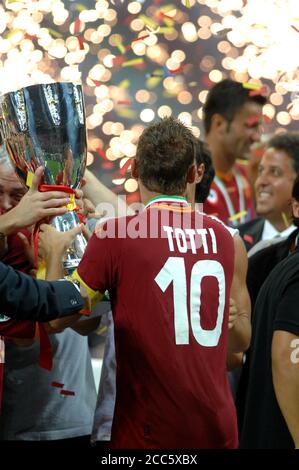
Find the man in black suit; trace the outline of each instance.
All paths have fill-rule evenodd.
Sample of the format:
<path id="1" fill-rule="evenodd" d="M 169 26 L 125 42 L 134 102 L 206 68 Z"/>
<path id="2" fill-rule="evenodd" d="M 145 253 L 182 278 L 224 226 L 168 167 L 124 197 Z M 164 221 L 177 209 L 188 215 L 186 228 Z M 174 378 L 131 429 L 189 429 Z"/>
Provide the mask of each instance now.
<path id="1" fill-rule="evenodd" d="M 23 320 L 30 320 L 47 322 L 53 319 L 70 315 L 75 313 L 83 308 L 84 302 L 78 290 L 73 283 L 65 280 L 52 282 L 37 280 L 23 273 L 16 271 L 10 267 L 0 262 L 0 296 L 1 300 L 0 321 L 1 326 L 4 326 L 3 322 L 10 319 Z M 3 330 L 0 326 L 0 334 Z"/>
<path id="2" fill-rule="evenodd" d="M 55 318 L 69 315 L 82 309 L 84 302 L 76 287 L 70 281 L 56 282 L 37 281 L 22 273 L 16 271 L 0 262 L 0 297 L 1 301 L 0 314 L 0 335 L 4 328 L 4 322 L 10 318 L 21 320 L 49 321 Z M 41 167 L 36 170 L 31 189 L 24 195 L 26 190 L 21 183 L 12 187 L 10 197 L 20 201 L 17 205 L 0 216 L 0 250 L 1 254 L 5 253 L 6 237 L 15 231 L 26 226 L 32 225 L 41 219 L 65 213 L 67 209 L 63 207 L 70 201 L 64 192 L 54 191 L 42 193 L 37 190 L 42 179 L 43 171 Z M 9 179 L 5 180 L 5 172 L 0 184 L 0 198 L 6 198 L 9 185 Z M 4 207 L 7 201 L 2 201 Z"/>
<path id="3" fill-rule="evenodd" d="M 268 141 L 266 150 L 261 160 L 259 167 L 258 177 L 255 184 L 256 198 L 256 210 L 260 217 L 243 224 L 238 227 L 245 244 L 248 252 L 256 243 L 262 240 L 268 240 L 278 237 L 287 237 L 294 231 L 295 227 L 292 223 L 291 200 L 292 187 L 296 177 L 299 172 L 299 133 L 292 132 L 276 135 Z"/>

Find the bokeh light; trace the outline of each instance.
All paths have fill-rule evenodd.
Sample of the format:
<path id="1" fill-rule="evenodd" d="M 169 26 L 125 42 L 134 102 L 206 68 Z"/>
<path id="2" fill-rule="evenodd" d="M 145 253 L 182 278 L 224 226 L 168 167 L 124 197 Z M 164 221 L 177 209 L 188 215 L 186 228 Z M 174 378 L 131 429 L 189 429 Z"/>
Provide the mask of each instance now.
<path id="1" fill-rule="evenodd" d="M 224 78 L 232 78 L 241 82 L 250 82 L 262 86 L 266 85 L 269 92 L 269 101 L 263 111 L 269 122 L 265 123 L 265 130 L 268 134 L 287 129 L 296 130 L 299 117 L 299 76 L 297 51 L 299 44 L 298 0 L 180 0 L 170 3 L 153 0 L 83 0 L 79 2 L 67 0 L 8 1 L 0 7 L 0 92 L 3 93 L 36 83 L 45 83 L 53 81 L 68 81 L 82 83 L 86 102 L 88 139 L 88 165 L 109 186 L 117 192 L 126 191 L 134 201 L 137 184 L 128 172 L 121 173 L 128 159 L 135 156 L 138 138 L 145 126 L 159 118 L 171 115 L 180 119 L 190 127 L 196 136 L 203 137 L 202 108 L 210 87 Z"/>

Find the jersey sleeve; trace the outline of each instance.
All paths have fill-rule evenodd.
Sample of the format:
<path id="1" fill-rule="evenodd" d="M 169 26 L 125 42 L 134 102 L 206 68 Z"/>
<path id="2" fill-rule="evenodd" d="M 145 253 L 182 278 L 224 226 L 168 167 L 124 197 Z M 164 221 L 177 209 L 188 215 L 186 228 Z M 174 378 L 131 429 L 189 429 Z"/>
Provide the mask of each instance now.
<path id="1" fill-rule="evenodd" d="M 107 235 L 109 228 L 106 222 L 100 226 L 90 239 L 82 259 L 77 269 L 73 274 L 73 278 L 80 281 L 87 288 L 88 294 L 93 304 L 101 300 L 106 290 L 112 290 L 115 284 L 118 260 L 118 239 L 112 235 Z M 110 227 L 115 221 L 109 221 Z M 106 236 L 101 235 L 104 232 Z"/>
<path id="2" fill-rule="evenodd" d="M 211 219 L 216 221 L 219 223 L 228 231 L 232 238 L 239 235 L 239 231 L 237 228 L 233 228 L 225 224 L 222 220 L 217 217 L 213 215 L 202 213 Z"/>

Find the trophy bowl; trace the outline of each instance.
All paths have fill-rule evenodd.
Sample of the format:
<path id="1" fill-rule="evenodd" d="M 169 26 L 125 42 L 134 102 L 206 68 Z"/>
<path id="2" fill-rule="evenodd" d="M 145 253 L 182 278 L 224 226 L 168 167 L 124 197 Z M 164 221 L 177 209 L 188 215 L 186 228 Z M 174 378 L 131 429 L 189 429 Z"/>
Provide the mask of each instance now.
<path id="1" fill-rule="evenodd" d="M 15 168 L 17 175 L 30 187 L 30 177 L 39 166 L 44 166 L 44 184 L 48 186 L 48 190 L 54 189 L 70 192 L 79 188 L 86 164 L 87 149 L 84 100 L 81 86 L 70 83 L 49 83 L 29 86 L 14 92 L 9 92 L 1 97 L 0 112 L 0 131 L 8 154 Z M 83 235 L 77 235 L 63 262 L 66 273 L 71 273 L 78 265 L 86 246 L 86 241 Z M 70 210 L 65 215 L 54 217 L 50 222 L 58 230 L 63 232 L 71 229 L 80 223 L 76 210 Z"/>

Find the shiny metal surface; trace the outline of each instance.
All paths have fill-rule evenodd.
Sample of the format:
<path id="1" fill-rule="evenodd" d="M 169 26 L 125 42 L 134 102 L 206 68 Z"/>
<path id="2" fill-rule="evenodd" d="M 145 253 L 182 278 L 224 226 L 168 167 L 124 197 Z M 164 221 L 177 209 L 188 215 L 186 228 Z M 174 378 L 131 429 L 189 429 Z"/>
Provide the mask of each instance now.
<path id="1" fill-rule="evenodd" d="M 53 83 L 49 84 L 33 85 L 14 92 L 7 93 L 0 98 L 0 132 L 8 153 L 19 177 L 26 182 L 28 172 L 34 172 L 38 166 L 44 166 L 44 183 L 52 185 L 65 185 L 75 189 L 79 187 L 85 168 L 87 151 L 85 117 L 85 112 L 82 87 L 71 83 Z M 77 266 L 87 243 L 81 234 L 76 239 L 67 256 L 65 263 L 66 269 L 71 264 Z M 55 218 L 51 223 L 60 231 L 67 226 L 69 230 L 80 222 L 77 216 L 73 211 L 63 216 Z"/>
<path id="2" fill-rule="evenodd" d="M 84 172 L 86 160 L 86 136 L 84 102 L 81 86 L 68 83 L 52 83 L 48 84 L 30 86 L 17 91 L 8 93 L 1 98 L 1 108 L 0 131 L 5 142 L 7 149 L 19 175 L 26 181 L 28 171 L 34 172 L 38 166 L 42 165 L 45 169 L 44 184 L 62 184 L 75 188 L 79 187 L 81 178 Z"/>

